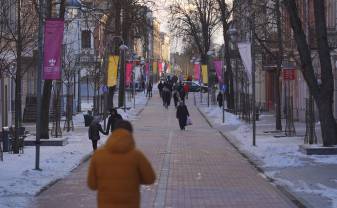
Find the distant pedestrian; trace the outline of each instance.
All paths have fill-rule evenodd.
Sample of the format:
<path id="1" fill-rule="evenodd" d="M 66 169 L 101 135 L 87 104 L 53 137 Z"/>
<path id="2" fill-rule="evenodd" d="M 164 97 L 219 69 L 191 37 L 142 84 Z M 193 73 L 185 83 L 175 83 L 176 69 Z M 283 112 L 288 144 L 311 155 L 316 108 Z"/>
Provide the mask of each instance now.
<path id="1" fill-rule="evenodd" d="M 189 90 L 189 86 L 186 82 L 183 87 L 183 91 L 184 89 L 186 99 L 188 99 Z"/>
<path id="2" fill-rule="evenodd" d="M 148 82 L 147 89 L 146 97 L 152 97 L 152 92 L 153 86 L 151 82 Z"/>
<path id="3" fill-rule="evenodd" d="M 186 122 L 187 122 L 187 118 L 189 115 L 189 113 L 187 107 L 184 103 L 184 102 L 180 101 L 182 102 L 179 102 L 179 104 L 177 108 L 176 117 L 178 119 L 180 128 L 181 130 L 185 130 Z"/>
<path id="4" fill-rule="evenodd" d="M 146 91 L 146 85 L 144 79 L 142 82 L 142 89 L 145 95 Z"/>
<path id="5" fill-rule="evenodd" d="M 105 135 L 109 134 L 105 132 L 105 130 L 104 132 L 100 123 L 100 117 L 95 117 L 89 126 L 88 133 L 89 138 L 92 142 L 93 150 L 95 151 L 97 148 L 97 144 L 100 139 L 100 135 L 99 132 L 103 133 Z"/>
<path id="6" fill-rule="evenodd" d="M 110 129 L 111 133 L 115 128 L 115 125 L 116 121 L 121 120 L 123 119 L 121 115 L 119 114 L 118 113 L 116 109 L 114 108 L 109 109 L 110 115 L 108 119 L 107 127 L 105 132 L 107 133 L 105 134 L 108 134 Z"/>
<path id="7" fill-rule="evenodd" d="M 161 98 L 162 96 L 162 91 L 164 86 L 161 80 L 158 84 L 158 88 L 160 96 Z"/>
<path id="8" fill-rule="evenodd" d="M 217 96 L 217 101 L 220 108 L 223 106 L 223 96 L 221 92 L 219 92 Z"/>
<path id="9" fill-rule="evenodd" d="M 175 88 L 174 87 L 172 94 L 173 94 L 173 98 L 175 107 L 177 107 L 178 103 L 180 100 L 180 95 L 177 89 Z"/>
<path id="10" fill-rule="evenodd" d="M 170 106 L 171 98 L 172 97 L 170 88 L 169 84 L 164 84 L 164 86 L 162 92 L 163 106 L 164 104 L 165 108 L 169 108 L 167 107 Z"/>
<path id="11" fill-rule="evenodd" d="M 116 123 L 117 127 L 109 137 L 105 145 L 94 153 L 90 161 L 87 181 L 88 187 L 92 190 L 97 190 L 97 198 L 98 208 L 122 207 L 129 208 L 140 208 L 140 184 L 148 185 L 153 184 L 156 178 L 155 173 L 150 163 L 144 154 L 135 147 L 135 142 L 132 133 L 132 125 L 127 121 L 121 120 Z"/>

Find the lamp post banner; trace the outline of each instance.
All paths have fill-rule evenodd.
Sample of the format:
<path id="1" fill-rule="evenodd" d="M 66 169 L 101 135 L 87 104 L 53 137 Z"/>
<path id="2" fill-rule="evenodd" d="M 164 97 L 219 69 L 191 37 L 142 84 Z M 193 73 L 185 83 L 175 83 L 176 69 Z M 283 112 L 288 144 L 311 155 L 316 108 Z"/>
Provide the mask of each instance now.
<path id="1" fill-rule="evenodd" d="M 63 38 L 64 28 L 64 21 L 60 19 L 47 19 L 45 23 L 44 42 L 44 50 L 43 73 L 43 79 L 46 80 L 54 80 L 61 79 L 61 55 Z"/>
<path id="2" fill-rule="evenodd" d="M 162 62 L 160 61 L 158 61 L 158 71 L 159 77 L 162 73 L 163 67 L 162 66 Z"/>
<path id="3" fill-rule="evenodd" d="M 168 62 L 166 69 L 166 73 L 171 73 L 171 66 Z"/>
<path id="4" fill-rule="evenodd" d="M 155 61 L 153 63 L 153 74 L 157 74 L 158 67 L 158 63 L 159 62 Z"/>
<path id="5" fill-rule="evenodd" d="M 222 75 L 223 61 L 219 60 L 217 60 L 213 61 L 213 62 L 215 69 L 218 81 L 220 82 L 218 83 L 222 83 L 223 82 Z"/>
<path id="6" fill-rule="evenodd" d="M 130 85 L 131 81 L 132 71 L 133 64 L 131 63 L 127 63 L 126 66 L 126 84 L 127 86 Z"/>
<path id="7" fill-rule="evenodd" d="M 251 43 L 247 42 L 245 43 L 238 43 L 239 52 L 245 68 L 249 79 L 251 78 L 252 68 L 252 64 L 251 47 Z"/>
<path id="8" fill-rule="evenodd" d="M 203 83 L 208 84 L 208 72 L 207 65 L 203 65 L 201 66 L 202 70 L 202 77 Z"/>
<path id="9" fill-rule="evenodd" d="M 107 81 L 107 86 L 110 87 L 115 86 L 117 83 L 117 71 L 119 60 L 119 56 L 109 56 L 108 70 Z"/>
<path id="10" fill-rule="evenodd" d="M 149 73 L 149 63 L 146 63 L 145 66 L 145 74 L 148 75 Z"/>
<path id="11" fill-rule="evenodd" d="M 200 64 L 194 64 L 194 80 L 200 80 Z"/>

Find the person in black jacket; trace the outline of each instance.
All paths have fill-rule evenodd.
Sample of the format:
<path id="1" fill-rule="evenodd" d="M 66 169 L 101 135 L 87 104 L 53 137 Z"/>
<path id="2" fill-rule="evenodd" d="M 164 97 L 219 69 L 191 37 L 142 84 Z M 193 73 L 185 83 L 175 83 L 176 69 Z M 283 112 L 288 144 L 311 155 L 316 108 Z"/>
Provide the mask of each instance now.
<path id="1" fill-rule="evenodd" d="M 187 118 L 189 115 L 188 109 L 187 108 L 185 104 L 183 103 L 185 102 L 180 101 L 180 102 L 177 108 L 176 117 L 178 119 L 180 128 L 181 130 L 185 130 L 186 122 L 187 122 Z"/>
<path id="2" fill-rule="evenodd" d="M 110 129 L 111 133 L 115 128 L 115 125 L 116 121 L 121 120 L 123 119 L 121 115 L 119 114 L 118 113 L 116 109 L 115 108 L 111 108 L 109 111 L 110 113 L 110 117 L 109 115 L 107 126 L 106 133 L 108 134 Z"/>
<path id="3" fill-rule="evenodd" d="M 89 139 L 92 141 L 93 150 L 95 151 L 97 148 L 97 143 L 99 139 L 100 141 L 100 136 L 99 132 L 103 133 L 104 135 L 108 135 L 102 128 L 101 124 L 99 123 L 101 118 L 97 117 L 95 118 L 94 118 L 89 127 L 88 132 Z"/>
<path id="4" fill-rule="evenodd" d="M 220 91 L 217 96 L 217 99 L 219 107 L 221 108 L 223 104 L 223 95 Z"/>
<path id="5" fill-rule="evenodd" d="M 161 80 L 158 85 L 158 88 L 160 97 L 162 97 L 162 91 L 164 86 Z"/>

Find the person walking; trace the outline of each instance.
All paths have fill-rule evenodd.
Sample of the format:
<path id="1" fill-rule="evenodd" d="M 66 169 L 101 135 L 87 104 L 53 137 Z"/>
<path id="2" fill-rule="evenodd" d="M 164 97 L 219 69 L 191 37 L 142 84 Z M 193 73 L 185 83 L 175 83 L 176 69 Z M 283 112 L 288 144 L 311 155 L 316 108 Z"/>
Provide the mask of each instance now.
<path id="1" fill-rule="evenodd" d="M 189 86 L 186 82 L 183 87 L 183 91 L 184 89 L 186 99 L 188 99 L 189 87 Z"/>
<path id="2" fill-rule="evenodd" d="M 148 82 L 147 88 L 147 92 L 146 97 L 152 97 L 152 90 L 153 86 L 151 82 Z"/>
<path id="3" fill-rule="evenodd" d="M 180 100 L 180 95 L 177 89 L 175 88 L 177 87 L 174 87 L 173 92 L 173 98 L 175 107 L 177 107 L 178 103 Z"/>
<path id="4" fill-rule="evenodd" d="M 121 120 L 123 119 L 121 115 L 119 114 L 118 113 L 116 109 L 114 108 L 109 109 L 110 115 L 108 119 L 107 127 L 105 132 L 108 134 L 110 129 L 111 133 L 115 128 L 115 124 L 117 120 Z"/>
<path id="5" fill-rule="evenodd" d="M 223 106 L 223 96 L 221 92 L 219 92 L 217 96 L 217 101 L 220 108 Z"/>
<path id="6" fill-rule="evenodd" d="M 161 80 L 158 85 L 158 88 L 160 97 L 162 97 L 162 91 L 164 86 Z"/>
<path id="7" fill-rule="evenodd" d="M 135 142 L 132 133 L 132 126 L 130 122 L 123 120 L 119 120 L 116 124 L 116 128 L 109 137 L 105 145 L 94 153 L 90 161 L 87 179 L 87 185 L 92 190 L 97 191 L 97 198 L 98 208 L 122 207 L 129 208 L 140 208 L 140 184 L 149 185 L 154 183 L 156 176 L 151 164 L 143 153 L 135 147 Z"/>
<path id="8" fill-rule="evenodd" d="M 92 142 L 93 151 L 95 151 L 97 148 L 97 143 L 100 139 L 100 132 L 105 135 L 108 135 L 108 133 L 104 131 L 103 131 L 102 127 L 100 123 L 100 117 L 95 117 L 89 126 L 88 133 L 89 138 Z"/>
<path id="9" fill-rule="evenodd" d="M 187 118 L 189 115 L 189 113 L 187 107 L 184 102 L 180 101 L 178 107 L 177 106 L 176 118 L 178 119 L 180 128 L 181 130 L 185 130 L 186 122 L 187 122 Z"/>

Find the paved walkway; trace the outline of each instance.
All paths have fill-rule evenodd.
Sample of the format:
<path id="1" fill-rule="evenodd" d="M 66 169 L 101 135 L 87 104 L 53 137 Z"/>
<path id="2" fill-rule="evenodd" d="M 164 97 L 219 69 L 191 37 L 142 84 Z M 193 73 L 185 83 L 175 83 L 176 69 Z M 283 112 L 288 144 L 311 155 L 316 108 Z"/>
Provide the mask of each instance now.
<path id="1" fill-rule="evenodd" d="M 215 207 L 224 208 L 229 207 L 238 208 L 242 207 L 271 208 L 297 207 L 272 185 L 267 182 L 254 167 L 233 148 L 216 130 L 212 129 L 194 106 L 192 100 L 188 101 L 189 110 L 194 124 L 188 127 L 186 131 L 181 131 L 175 118 L 175 108 L 171 105 L 169 109 L 164 109 L 156 93 L 148 105 L 140 115 L 138 120 L 133 122 L 135 129 L 135 136 L 137 145 L 147 156 L 151 161 L 156 171 L 158 177 L 155 185 L 142 188 L 142 207 L 146 208 L 150 207 L 183 208 L 195 207 L 206 208 Z M 60 181 L 37 197 L 31 207 L 46 207 L 50 208 L 63 207 L 95 207 L 96 200 L 95 193 L 88 190 L 86 186 L 87 162 L 75 170 L 71 175 Z"/>

